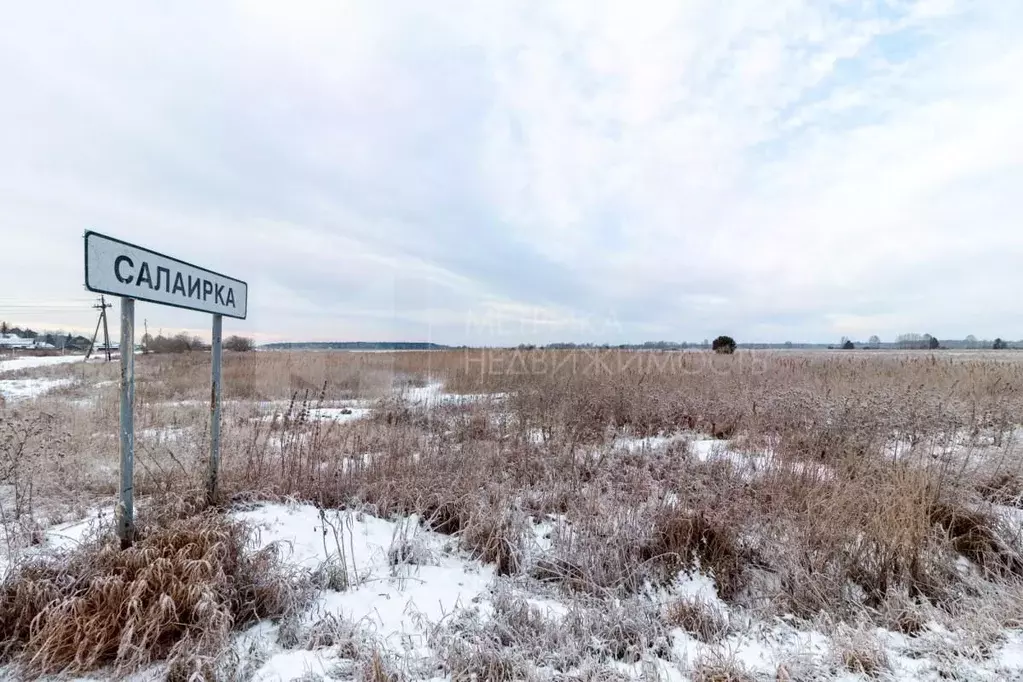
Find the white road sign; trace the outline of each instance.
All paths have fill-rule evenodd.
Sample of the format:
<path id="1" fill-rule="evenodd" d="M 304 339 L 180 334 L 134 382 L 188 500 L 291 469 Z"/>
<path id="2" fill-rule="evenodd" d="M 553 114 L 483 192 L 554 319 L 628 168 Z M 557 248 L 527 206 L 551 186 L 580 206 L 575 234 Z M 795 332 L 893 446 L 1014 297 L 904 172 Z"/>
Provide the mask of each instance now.
<path id="1" fill-rule="evenodd" d="M 132 244 L 90 231 L 85 233 L 85 260 L 86 288 L 91 291 L 243 319 L 247 316 L 247 283 Z"/>

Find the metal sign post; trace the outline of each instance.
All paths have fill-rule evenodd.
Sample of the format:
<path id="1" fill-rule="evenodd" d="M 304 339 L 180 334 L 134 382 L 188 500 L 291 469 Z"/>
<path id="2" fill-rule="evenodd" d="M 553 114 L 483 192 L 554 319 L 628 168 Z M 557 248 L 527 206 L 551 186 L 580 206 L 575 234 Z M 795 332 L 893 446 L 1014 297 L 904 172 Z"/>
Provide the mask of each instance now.
<path id="1" fill-rule="evenodd" d="M 120 356 L 120 495 L 117 510 L 117 531 L 123 548 L 129 547 L 134 539 L 133 487 L 134 453 L 134 425 L 133 421 L 134 401 L 134 299 L 121 297 Z"/>
<path id="2" fill-rule="evenodd" d="M 217 503 L 217 489 L 219 465 L 219 448 L 221 417 L 221 394 L 222 382 L 221 375 L 222 345 L 222 316 L 216 313 L 213 317 L 211 352 L 212 375 L 210 413 L 211 445 L 207 484 L 207 502 L 211 507 Z"/>
<path id="3" fill-rule="evenodd" d="M 207 502 L 212 505 L 216 503 L 219 465 L 222 389 L 222 321 L 224 316 L 245 320 L 247 313 L 247 283 L 139 246 L 89 231 L 85 233 L 85 286 L 89 291 L 119 296 L 121 300 L 121 329 L 120 352 L 121 378 L 120 414 L 120 491 L 118 531 L 123 546 L 129 546 L 134 538 L 133 482 L 134 464 L 134 301 L 140 300 L 213 314 L 212 368 L 210 419 L 210 457 L 207 478 Z"/>

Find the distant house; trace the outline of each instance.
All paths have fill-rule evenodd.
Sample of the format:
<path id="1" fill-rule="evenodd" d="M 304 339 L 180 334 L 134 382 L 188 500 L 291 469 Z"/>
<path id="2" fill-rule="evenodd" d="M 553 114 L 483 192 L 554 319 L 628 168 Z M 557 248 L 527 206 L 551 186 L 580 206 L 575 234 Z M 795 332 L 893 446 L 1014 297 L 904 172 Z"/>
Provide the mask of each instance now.
<path id="1" fill-rule="evenodd" d="M 25 338 L 12 334 L 0 335 L 0 349 L 9 350 L 55 350 L 59 348 L 56 345 L 45 342 L 42 337 L 29 338 Z"/>
<path id="2" fill-rule="evenodd" d="M 35 339 L 29 338 L 24 338 L 11 334 L 0 335 L 0 348 L 9 349 L 30 349 L 35 347 Z"/>
<path id="3" fill-rule="evenodd" d="M 76 351 L 83 352 L 89 349 L 90 343 L 90 339 L 81 336 L 77 336 L 65 341 L 65 349 L 71 351 Z"/>

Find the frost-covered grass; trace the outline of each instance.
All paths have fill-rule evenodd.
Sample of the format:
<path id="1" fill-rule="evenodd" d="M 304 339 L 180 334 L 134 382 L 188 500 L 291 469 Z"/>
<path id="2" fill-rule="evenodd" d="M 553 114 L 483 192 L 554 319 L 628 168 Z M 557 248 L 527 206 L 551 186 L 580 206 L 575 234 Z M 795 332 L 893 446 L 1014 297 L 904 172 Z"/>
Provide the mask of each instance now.
<path id="1" fill-rule="evenodd" d="M 697 353 L 616 355 L 612 352 L 481 357 L 464 353 L 228 355 L 219 519 L 250 539 L 237 548 L 255 557 L 272 546 L 275 565 L 310 590 L 287 608 L 216 630 L 198 658 L 183 659 L 171 643 L 139 653 L 120 630 L 109 636 L 125 645 L 71 669 L 102 678 L 132 670 L 146 680 L 199 664 L 208 679 L 699 680 L 1008 679 L 1023 676 L 1023 476 L 1018 450 L 1023 390 L 1023 364 L 985 355 L 773 354 L 727 358 Z M 117 471 L 116 364 L 23 370 L 12 379 L 64 381 L 54 392 L 0 407 L 0 486 L 6 590 L 25 584 L 18 567 L 41 559 L 97 579 L 82 556 L 107 538 Z M 136 491 L 139 509 L 160 529 L 198 517 L 208 444 L 208 356 L 139 357 Z M 24 653 L 44 643 L 25 640 L 27 649 L 7 652 L 18 673 L 34 671 Z M 128 560 L 106 552 L 104 566 Z"/>

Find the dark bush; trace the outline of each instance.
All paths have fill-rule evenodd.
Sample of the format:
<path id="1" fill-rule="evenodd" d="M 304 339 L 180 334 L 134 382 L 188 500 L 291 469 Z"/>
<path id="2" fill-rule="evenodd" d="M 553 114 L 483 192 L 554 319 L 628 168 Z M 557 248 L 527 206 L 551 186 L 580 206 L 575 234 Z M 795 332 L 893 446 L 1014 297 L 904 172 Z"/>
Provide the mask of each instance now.
<path id="1" fill-rule="evenodd" d="M 723 334 L 715 339 L 712 344 L 712 348 L 715 352 L 725 354 L 730 354 L 734 353 L 737 347 L 737 344 L 733 338 Z"/>

